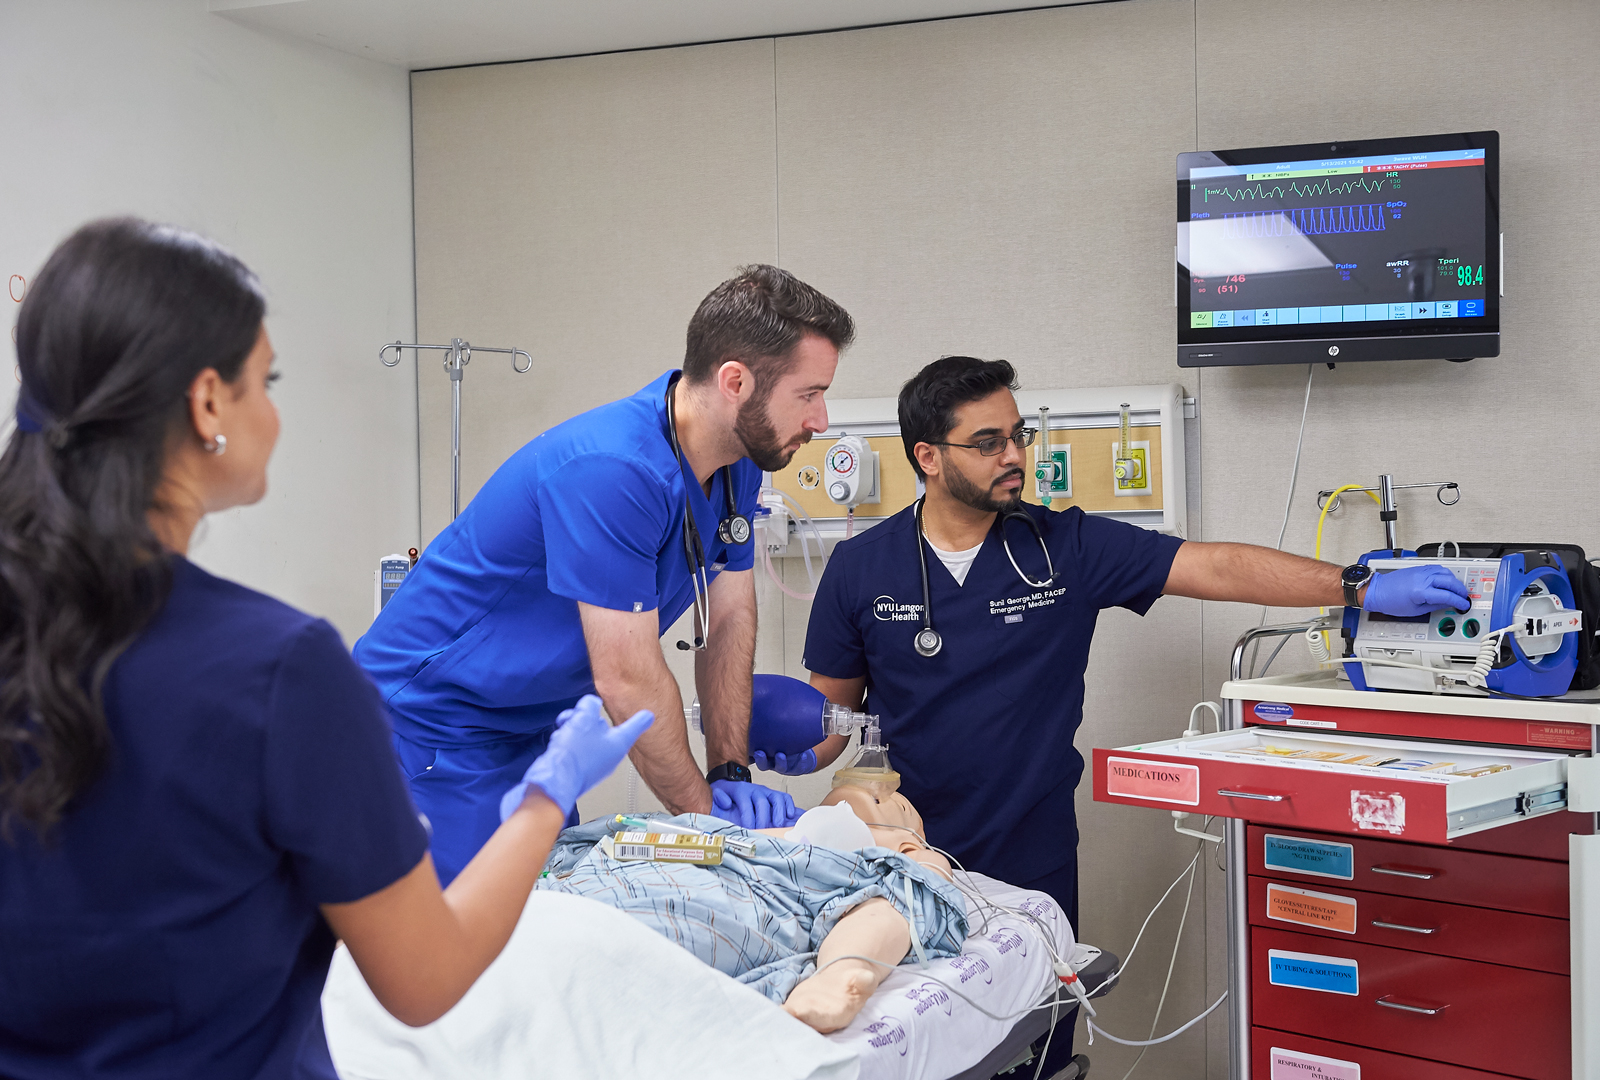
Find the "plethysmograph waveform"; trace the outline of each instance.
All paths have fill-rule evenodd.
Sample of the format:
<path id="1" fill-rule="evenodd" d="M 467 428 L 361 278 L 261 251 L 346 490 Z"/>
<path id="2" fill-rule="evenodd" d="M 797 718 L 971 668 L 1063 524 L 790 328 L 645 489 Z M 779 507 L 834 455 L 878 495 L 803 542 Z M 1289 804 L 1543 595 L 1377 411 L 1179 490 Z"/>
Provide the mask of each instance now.
<path id="1" fill-rule="evenodd" d="M 1204 187 L 1203 201 L 1208 202 L 1212 195 L 1223 196 L 1234 202 L 1257 199 L 1299 197 L 1324 197 L 1341 194 L 1372 193 L 1383 189 L 1386 184 L 1393 188 L 1392 178 L 1359 176 L 1342 182 L 1331 178 L 1304 185 L 1296 181 L 1268 186 L 1263 182 L 1243 187 Z"/>
<path id="2" fill-rule="evenodd" d="M 1297 231 L 1304 235 L 1318 235 L 1385 231 L 1385 208 L 1383 204 L 1362 204 L 1285 210 L 1226 213 L 1222 215 L 1224 238 L 1279 236 Z"/>

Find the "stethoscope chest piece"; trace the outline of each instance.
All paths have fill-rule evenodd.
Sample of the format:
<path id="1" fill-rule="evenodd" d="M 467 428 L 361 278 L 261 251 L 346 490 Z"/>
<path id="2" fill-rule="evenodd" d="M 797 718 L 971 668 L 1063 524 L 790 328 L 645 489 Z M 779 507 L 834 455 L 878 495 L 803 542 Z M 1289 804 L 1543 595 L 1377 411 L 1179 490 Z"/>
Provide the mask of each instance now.
<path id="1" fill-rule="evenodd" d="M 940 634 L 930 627 L 925 627 L 916 634 L 914 646 L 917 653 L 926 658 L 930 658 L 938 654 L 942 648 L 942 638 Z"/>
<path id="2" fill-rule="evenodd" d="M 720 522 L 718 528 L 718 536 L 720 541 L 725 544 L 741 545 L 751 540 L 752 528 L 749 518 L 743 514 L 733 513 Z M 729 480 L 725 476 L 725 488 Z"/>

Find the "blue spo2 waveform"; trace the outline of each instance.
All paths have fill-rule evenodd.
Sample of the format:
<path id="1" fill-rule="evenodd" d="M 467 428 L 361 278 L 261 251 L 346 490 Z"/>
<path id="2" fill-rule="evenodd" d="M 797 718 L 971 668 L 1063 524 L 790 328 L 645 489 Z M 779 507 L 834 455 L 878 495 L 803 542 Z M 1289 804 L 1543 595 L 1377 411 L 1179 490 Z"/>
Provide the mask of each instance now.
<path id="1" fill-rule="evenodd" d="M 1375 204 L 1317 207 L 1288 210 L 1238 212 L 1220 215 L 1224 225 L 1223 236 L 1229 238 L 1281 236 L 1286 234 L 1315 235 L 1385 231 L 1386 204 Z"/>
<path id="2" fill-rule="evenodd" d="M 1189 214 L 1184 237 L 1190 282 L 1190 326 L 1195 329 L 1284 326 L 1306 324 L 1483 318 L 1486 313 L 1483 150 L 1468 150 L 1379 157 L 1193 168 L 1188 172 Z"/>

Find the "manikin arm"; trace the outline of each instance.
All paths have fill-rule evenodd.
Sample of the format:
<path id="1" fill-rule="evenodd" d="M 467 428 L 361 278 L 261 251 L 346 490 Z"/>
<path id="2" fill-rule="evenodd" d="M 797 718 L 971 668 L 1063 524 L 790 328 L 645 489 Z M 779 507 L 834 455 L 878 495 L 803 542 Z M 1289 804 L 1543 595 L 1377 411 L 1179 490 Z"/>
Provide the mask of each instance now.
<path id="1" fill-rule="evenodd" d="M 868 900 L 845 914 L 823 940 L 817 959 L 818 971 L 795 987 L 784 1004 L 784 1010 L 825 1035 L 849 1024 L 893 967 L 906 957 L 911 945 L 908 921 L 886 900 L 880 897 Z M 881 962 L 875 963 L 854 959 L 838 959 L 847 956 L 867 956 Z"/>

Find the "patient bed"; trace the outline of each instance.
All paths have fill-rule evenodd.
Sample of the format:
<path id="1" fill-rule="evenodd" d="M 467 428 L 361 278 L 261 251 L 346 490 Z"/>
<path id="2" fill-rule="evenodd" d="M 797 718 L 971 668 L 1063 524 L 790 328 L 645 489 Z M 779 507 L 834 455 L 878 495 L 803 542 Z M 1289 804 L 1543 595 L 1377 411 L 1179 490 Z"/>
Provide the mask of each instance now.
<path id="1" fill-rule="evenodd" d="M 1049 998 L 1058 986 L 1039 923 L 1050 930 L 1056 951 L 1077 950 L 1077 963 L 1094 951 L 1076 946 L 1065 919 L 1050 897 L 972 874 L 969 884 L 998 905 L 1030 911 L 1039 922 L 969 904 L 971 931 L 960 956 L 900 967 L 883 982 L 851 1026 L 827 1036 L 818 1035 L 756 992 L 708 967 L 643 924 L 603 904 L 582 897 L 536 891 L 508 947 L 455 1009 L 432 1025 L 411 1030 L 393 1019 L 376 1003 L 342 946 L 335 960 L 322 1000 L 332 1058 L 345 1080 L 430 1080 L 434 1078 L 504 1080 L 549 1076 L 748 1080 L 752 1076 L 817 1080 L 986 1080 L 1049 1027 L 1049 1008 L 1003 1021 L 987 1017 L 972 1004 L 1007 1018 Z"/>

